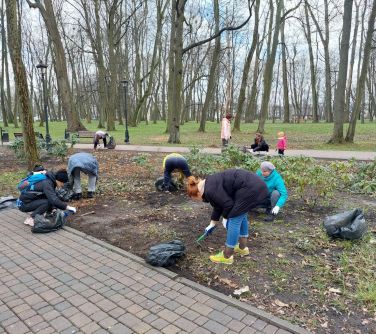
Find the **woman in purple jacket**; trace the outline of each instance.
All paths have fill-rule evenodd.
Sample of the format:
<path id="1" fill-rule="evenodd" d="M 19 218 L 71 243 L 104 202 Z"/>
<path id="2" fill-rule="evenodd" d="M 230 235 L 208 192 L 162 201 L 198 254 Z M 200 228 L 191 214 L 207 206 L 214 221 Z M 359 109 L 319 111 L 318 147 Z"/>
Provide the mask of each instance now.
<path id="1" fill-rule="evenodd" d="M 208 231 L 214 227 L 218 222 L 221 216 L 223 217 L 223 224 L 227 230 L 227 236 L 225 246 L 225 250 L 215 255 L 210 256 L 210 261 L 218 263 L 233 264 L 233 253 L 235 252 L 241 255 L 249 255 L 249 250 L 247 246 L 248 230 L 248 211 L 258 206 L 266 201 L 268 197 L 268 190 L 266 184 L 257 175 L 242 169 L 231 169 L 207 177 L 206 179 L 197 179 L 191 175 L 188 179 L 187 192 L 192 199 L 202 200 L 211 204 L 213 208 L 210 225 L 205 230 Z"/>

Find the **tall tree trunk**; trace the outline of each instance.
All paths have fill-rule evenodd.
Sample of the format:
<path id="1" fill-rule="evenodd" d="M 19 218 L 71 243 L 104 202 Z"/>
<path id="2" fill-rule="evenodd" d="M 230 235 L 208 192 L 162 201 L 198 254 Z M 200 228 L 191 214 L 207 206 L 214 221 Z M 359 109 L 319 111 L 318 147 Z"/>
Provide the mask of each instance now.
<path id="1" fill-rule="evenodd" d="M 27 2 L 31 8 L 37 8 L 41 14 L 48 31 L 48 35 L 52 42 L 55 59 L 55 65 L 58 88 L 58 92 L 61 102 L 63 110 L 66 116 L 68 130 L 71 131 L 85 130 L 85 128 L 79 119 L 78 114 L 74 109 L 70 85 L 68 77 L 67 67 L 67 63 L 65 55 L 65 51 L 63 46 L 58 28 L 51 0 L 44 0 L 44 7 L 39 1 L 33 2 L 27 0 Z"/>
<path id="2" fill-rule="evenodd" d="M 318 104 L 317 87 L 316 72 L 315 68 L 313 50 L 312 48 L 311 31 L 309 18 L 308 7 L 307 3 L 305 3 L 305 12 L 306 24 L 307 28 L 304 32 L 307 40 L 309 52 L 310 68 L 311 83 L 312 105 L 312 117 L 313 123 L 318 123 L 319 119 L 318 118 Z"/>
<path id="3" fill-rule="evenodd" d="M 203 107 L 201 111 L 200 126 L 198 132 L 205 132 L 205 128 L 207 119 L 207 116 L 210 104 L 213 99 L 213 96 L 216 85 L 216 82 L 218 78 L 218 73 L 217 69 L 220 52 L 220 41 L 221 37 L 219 36 L 215 39 L 215 43 L 211 63 L 209 74 L 207 90 Z M 215 29 L 215 34 L 219 33 L 219 4 L 218 0 L 213 0 L 214 11 Z"/>
<path id="4" fill-rule="evenodd" d="M 283 86 L 283 90 L 284 114 L 283 123 L 289 123 L 290 121 L 290 103 L 289 98 L 288 81 L 287 66 L 286 47 L 284 29 L 285 25 L 284 20 L 281 24 L 281 36 L 282 58 L 282 66 Z"/>
<path id="5" fill-rule="evenodd" d="M 8 116 L 7 109 L 5 103 L 5 68 L 5 63 L 7 56 L 7 45 L 6 41 L 5 22 L 5 15 L 4 0 L 2 0 L 1 5 L 1 47 L 2 51 L 1 56 L 1 77 L 0 88 L 1 108 L 3 120 L 4 127 L 8 127 Z"/>
<path id="6" fill-rule="evenodd" d="M 39 159 L 36 144 L 35 135 L 33 127 L 33 118 L 30 103 L 27 81 L 27 76 L 24 64 L 23 63 L 21 51 L 21 34 L 19 30 L 16 0 L 6 0 L 6 7 L 7 25 L 8 39 L 10 55 L 13 67 L 14 77 L 15 82 L 22 109 L 21 115 L 24 139 L 24 148 L 29 169 L 31 169 Z"/>
<path id="7" fill-rule="evenodd" d="M 352 46 L 351 57 L 349 65 L 349 71 L 347 81 L 346 94 L 346 98 L 344 114 L 344 122 L 347 123 L 349 122 L 350 108 L 350 102 L 352 87 L 353 70 L 354 66 L 355 58 L 355 54 L 357 43 L 358 28 L 359 16 L 359 9 L 360 5 L 355 1 L 356 12 L 355 17 L 355 23 L 352 42 Z"/>
<path id="8" fill-rule="evenodd" d="M 333 133 L 329 143 L 341 143 L 344 141 L 343 134 L 343 122 L 344 118 L 343 115 L 345 108 L 345 100 L 346 82 L 348 66 L 348 57 L 350 45 L 349 45 L 351 29 L 352 11 L 353 0 L 345 0 L 344 5 L 343 24 L 343 28 L 341 40 L 340 51 L 340 60 L 338 74 L 338 79 L 336 87 L 334 103 L 334 124 Z"/>
<path id="9" fill-rule="evenodd" d="M 183 36 L 184 14 L 185 5 L 187 0 L 171 0 L 173 14 L 171 24 L 172 25 L 171 32 L 170 59 L 169 65 L 168 106 L 168 114 L 171 118 L 169 122 L 169 136 L 168 143 L 180 143 L 180 121 L 182 102 L 183 71 L 182 61 L 183 49 Z"/>
<path id="10" fill-rule="evenodd" d="M 354 111 L 353 111 L 345 140 L 347 142 L 354 142 L 355 131 L 357 119 L 359 117 L 363 98 L 364 98 L 365 83 L 367 74 L 372 46 L 372 40 L 376 15 L 376 1 L 374 0 L 372 5 L 372 9 L 369 18 L 368 23 L 368 27 L 362 60 L 363 60 L 362 67 L 357 85 Z"/>
<path id="11" fill-rule="evenodd" d="M 244 107 L 247 84 L 248 77 L 249 75 L 250 67 L 253 57 L 258 41 L 258 36 L 259 14 L 259 10 L 260 0 L 257 0 L 255 6 L 255 22 L 254 27 L 251 47 L 247 56 L 244 67 L 243 72 L 242 79 L 239 96 L 237 109 L 235 117 L 234 126 L 234 130 L 240 131 L 240 125 L 241 119 L 243 112 Z"/>
<path id="12" fill-rule="evenodd" d="M 275 19 L 274 33 L 270 50 L 271 50 L 269 55 L 267 59 L 264 71 L 264 80 L 262 100 L 260 115 L 259 123 L 258 127 L 257 132 L 264 133 L 265 131 L 265 123 L 268 113 L 270 97 L 272 83 L 273 71 L 275 60 L 276 53 L 278 42 L 278 38 L 280 29 L 281 15 L 283 5 L 283 1 L 279 0 L 277 4 L 276 14 Z"/>

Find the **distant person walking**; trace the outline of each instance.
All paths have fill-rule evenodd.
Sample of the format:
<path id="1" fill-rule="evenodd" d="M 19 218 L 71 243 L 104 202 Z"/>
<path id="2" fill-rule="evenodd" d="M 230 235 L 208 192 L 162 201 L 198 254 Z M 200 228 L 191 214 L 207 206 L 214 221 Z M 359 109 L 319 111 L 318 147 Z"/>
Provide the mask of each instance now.
<path id="1" fill-rule="evenodd" d="M 229 142 L 229 141 L 231 138 L 231 121 L 232 115 L 228 113 L 227 113 L 225 117 L 223 117 L 222 122 L 221 130 L 221 134 L 222 146 L 224 147 L 228 146 Z"/>
<path id="2" fill-rule="evenodd" d="M 96 149 L 99 143 L 100 139 L 102 139 L 105 149 L 107 146 L 107 136 L 109 136 L 108 133 L 101 130 L 98 130 L 95 134 L 93 139 L 94 149 Z"/>
<path id="3" fill-rule="evenodd" d="M 278 154 L 283 155 L 284 155 L 284 152 L 287 148 L 287 138 L 284 132 L 280 131 L 282 132 L 278 132 L 278 139 L 276 149 L 278 150 Z"/>

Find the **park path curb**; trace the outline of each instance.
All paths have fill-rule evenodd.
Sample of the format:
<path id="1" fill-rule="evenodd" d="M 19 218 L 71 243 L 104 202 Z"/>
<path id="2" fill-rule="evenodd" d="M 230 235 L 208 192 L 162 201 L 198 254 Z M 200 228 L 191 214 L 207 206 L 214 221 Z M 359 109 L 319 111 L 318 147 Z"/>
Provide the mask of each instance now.
<path id="1" fill-rule="evenodd" d="M 202 292 L 229 305 L 231 305 L 243 311 L 267 322 L 277 327 L 285 330 L 291 333 L 298 334 L 309 334 L 310 332 L 300 327 L 257 308 L 223 294 L 183 277 L 164 268 L 151 266 L 146 263 L 144 259 L 115 246 L 70 227 L 65 226 L 64 229 L 74 234 L 91 241 L 118 254 L 126 257 L 136 262 L 154 270 L 178 282 L 190 287 L 195 290 Z"/>
<path id="2" fill-rule="evenodd" d="M 301 157 L 299 156 L 309 157 L 322 160 L 349 160 L 354 159 L 360 161 L 371 161 L 376 160 L 376 149 L 374 152 L 368 151 L 335 151 L 313 150 L 286 150 L 285 155 L 287 157 Z M 189 153 L 191 149 L 187 147 L 175 146 L 161 146 L 139 145 L 117 145 L 115 150 L 120 151 L 146 152 L 165 153 Z M 206 147 L 202 148 L 199 148 L 201 153 L 208 154 L 213 154 L 217 155 L 221 154 L 222 150 L 221 148 L 215 148 Z M 267 156 L 273 157 L 279 156 L 277 152 L 273 151 L 270 151 L 266 153 L 262 152 L 253 154 L 260 157 Z M 75 144 L 74 149 L 93 149 L 93 144 Z"/>

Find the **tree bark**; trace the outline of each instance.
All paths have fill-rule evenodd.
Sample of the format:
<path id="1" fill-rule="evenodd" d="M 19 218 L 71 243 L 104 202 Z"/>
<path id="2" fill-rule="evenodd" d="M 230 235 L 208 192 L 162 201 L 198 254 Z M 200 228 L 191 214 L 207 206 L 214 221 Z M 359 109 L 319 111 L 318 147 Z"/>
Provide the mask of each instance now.
<path id="1" fill-rule="evenodd" d="M 361 71 L 357 85 L 355 101 L 355 105 L 353 113 L 351 114 L 351 118 L 345 140 L 347 142 L 354 142 L 355 131 L 357 119 L 359 117 L 361 108 L 362 101 L 364 97 L 365 84 L 372 46 L 372 39 L 374 31 L 374 27 L 376 15 L 376 1 L 373 1 L 372 8 L 369 18 L 368 23 L 368 28 L 364 47 L 363 60 Z"/>
<path id="2" fill-rule="evenodd" d="M 256 0 L 255 9 L 255 20 L 253 34 L 251 47 L 247 56 L 243 70 L 242 80 L 240 90 L 237 109 L 234 124 L 234 131 L 240 131 L 240 124 L 243 113 L 246 91 L 248 77 L 249 75 L 250 67 L 253 57 L 258 41 L 258 36 L 259 14 L 259 10 L 260 0 Z"/>
<path id="3" fill-rule="evenodd" d="M 287 64 L 286 49 L 287 47 L 285 41 L 284 26 L 285 28 L 284 20 L 281 24 L 281 36 L 282 58 L 282 66 L 283 86 L 283 90 L 284 112 L 283 123 L 289 123 L 290 121 L 290 105 L 289 96 L 288 83 Z"/>
<path id="4" fill-rule="evenodd" d="M 306 24 L 307 28 L 304 31 L 307 40 L 308 46 L 310 65 L 311 86 L 312 102 L 312 119 L 313 123 L 318 123 L 319 119 L 318 118 L 318 101 L 317 88 L 316 71 L 314 62 L 314 58 L 312 46 L 311 34 L 311 30 L 309 18 L 308 7 L 307 3 L 305 1 L 305 14 Z"/>
<path id="5" fill-rule="evenodd" d="M 49 34 L 48 35 L 53 45 L 53 49 L 55 58 L 55 67 L 58 86 L 58 92 L 62 107 L 67 119 L 67 129 L 72 132 L 85 129 L 74 109 L 67 69 L 67 63 L 65 55 L 65 52 L 57 25 L 56 19 L 51 0 L 44 0 L 44 6 L 39 2 L 32 2 L 27 0 L 27 2 L 31 8 L 37 8 L 42 16 Z"/>
<path id="6" fill-rule="evenodd" d="M 283 5 L 283 1 L 279 0 L 277 4 L 276 14 L 275 19 L 274 33 L 270 49 L 270 53 L 267 59 L 264 71 L 264 82 L 263 89 L 262 102 L 258 127 L 257 132 L 264 133 L 265 131 L 265 124 L 268 113 L 270 96 L 272 83 L 273 71 L 275 60 L 276 53 L 278 42 L 279 30 L 280 32 L 281 14 Z"/>
<path id="7" fill-rule="evenodd" d="M 27 82 L 27 77 L 25 67 L 22 59 L 21 48 L 21 35 L 19 29 L 17 13 L 17 4 L 16 0 L 6 0 L 6 5 L 7 27 L 9 48 L 14 74 L 14 79 L 16 84 L 16 88 L 21 105 L 21 116 L 23 129 L 24 143 L 24 148 L 29 169 L 31 169 L 39 159 L 36 144 L 35 135 L 33 127 L 33 118 L 30 103 L 29 92 Z"/>
<path id="8" fill-rule="evenodd" d="M 345 105 L 345 101 L 346 83 L 348 67 L 348 57 L 350 45 L 349 45 L 351 29 L 352 11 L 353 0 L 345 0 L 344 5 L 343 24 L 343 28 L 340 49 L 340 60 L 338 72 L 338 76 L 335 94 L 334 105 L 334 124 L 333 133 L 329 143 L 341 143 L 344 141 L 343 134 L 343 125 Z"/>

